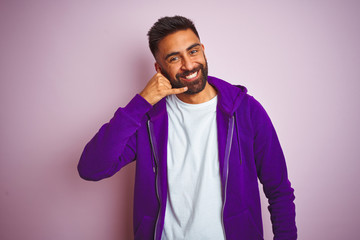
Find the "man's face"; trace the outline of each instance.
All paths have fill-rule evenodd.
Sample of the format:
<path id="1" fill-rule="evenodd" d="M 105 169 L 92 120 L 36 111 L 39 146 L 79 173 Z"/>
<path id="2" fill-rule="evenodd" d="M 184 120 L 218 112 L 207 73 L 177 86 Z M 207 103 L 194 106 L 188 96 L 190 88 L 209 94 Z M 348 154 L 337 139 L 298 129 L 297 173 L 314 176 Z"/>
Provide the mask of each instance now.
<path id="1" fill-rule="evenodd" d="M 196 35 L 190 29 L 178 31 L 167 36 L 159 42 L 158 49 L 156 56 L 156 67 L 160 68 L 161 72 L 170 82 L 173 88 L 179 88 L 187 86 L 188 90 L 184 93 L 191 94 L 195 94 L 201 92 L 204 88 L 207 82 L 207 78 L 208 70 L 206 58 L 204 52 L 204 47 Z"/>

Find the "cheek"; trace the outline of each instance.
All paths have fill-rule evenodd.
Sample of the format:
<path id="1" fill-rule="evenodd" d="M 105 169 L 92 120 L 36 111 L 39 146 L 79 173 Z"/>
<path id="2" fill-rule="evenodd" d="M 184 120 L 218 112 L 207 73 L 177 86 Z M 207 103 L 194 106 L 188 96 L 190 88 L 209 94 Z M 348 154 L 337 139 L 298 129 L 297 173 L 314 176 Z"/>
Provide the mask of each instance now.
<path id="1" fill-rule="evenodd" d="M 169 73 L 174 79 L 176 75 L 177 74 L 181 72 L 179 67 L 175 67 L 173 66 L 169 68 Z"/>
<path id="2" fill-rule="evenodd" d="M 199 59 L 198 57 L 197 62 L 202 64 L 205 65 L 206 61 L 206 60 L 205 56 L 199 56 Z"/>

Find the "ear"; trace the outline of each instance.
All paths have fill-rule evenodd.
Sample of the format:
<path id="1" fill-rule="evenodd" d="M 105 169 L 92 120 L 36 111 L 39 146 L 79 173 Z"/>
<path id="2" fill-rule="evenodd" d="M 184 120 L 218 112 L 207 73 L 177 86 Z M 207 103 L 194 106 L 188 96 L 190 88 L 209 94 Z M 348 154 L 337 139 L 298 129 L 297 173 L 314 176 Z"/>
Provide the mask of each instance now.
<path id="1" fill-rule="evenodd" d="M 203 44 L 201 44 L 202 49 L 205 60 L 207 61 L 205 53 L 205 48 Z"/>
<path id="2" fill-rule="evenodd" d="M 160 73 L 161 73 L 161 67 L 160 66 L 156 61 L 154 65 L 156 71 Z"/>

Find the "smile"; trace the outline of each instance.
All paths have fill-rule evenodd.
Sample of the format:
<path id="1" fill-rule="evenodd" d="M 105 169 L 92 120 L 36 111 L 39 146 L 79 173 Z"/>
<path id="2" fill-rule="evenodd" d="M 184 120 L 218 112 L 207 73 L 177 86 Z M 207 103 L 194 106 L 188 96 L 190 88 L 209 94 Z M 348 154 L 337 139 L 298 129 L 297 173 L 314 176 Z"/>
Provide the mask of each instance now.
<path id="1" fill-rule="evenodd" d="M 191 74 L 185 76 L 184 80 L 189 81 L 195 80 L 197 78 L 199 71 L 199 70 Z"/>

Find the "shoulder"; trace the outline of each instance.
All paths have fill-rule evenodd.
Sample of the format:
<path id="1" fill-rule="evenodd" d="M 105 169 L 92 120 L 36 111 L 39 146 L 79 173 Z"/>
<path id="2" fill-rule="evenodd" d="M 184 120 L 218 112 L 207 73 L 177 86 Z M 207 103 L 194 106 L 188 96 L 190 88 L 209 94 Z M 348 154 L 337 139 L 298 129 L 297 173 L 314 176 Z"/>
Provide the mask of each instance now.
<path id="1" fill-rule="evenodd" d="M 223 100 L 228 104 L 228 103 L 232 102 L 234 106 L 237 110 L 241 109 L 244 110 L 248 108 L 249 108 L 254 111 L 255 110 L 262 110 L 263 108 L 259 101 L 254 97 L 248 93 L 248 89 L 243 85 L 237 84 L 233 84 L 218 78 L 211 76 L 209 76 L 208 80 L 210 84 L 214 86 Z"/>

